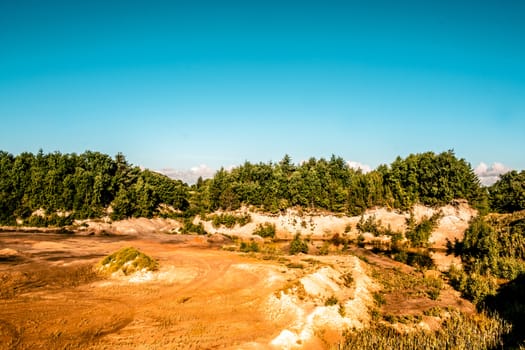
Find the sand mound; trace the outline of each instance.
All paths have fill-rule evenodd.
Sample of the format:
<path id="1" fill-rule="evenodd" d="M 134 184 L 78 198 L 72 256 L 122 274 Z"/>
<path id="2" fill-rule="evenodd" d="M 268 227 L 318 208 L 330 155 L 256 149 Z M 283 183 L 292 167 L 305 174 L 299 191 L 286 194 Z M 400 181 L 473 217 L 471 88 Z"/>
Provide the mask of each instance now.
<path id="1" fill-rule="evenodd" d="M 359 259 L 355 257 L 350 257 L 352 268 L 350 272 L 343 273 L 335 268 L 325 266 L 301 278 L 296 284 L 269 297 L 267 302 L 268 318 L 274 320 L 286 318 L 291 320 L 289 326 L 281 331 L 279 335 L 270 342 L 271 346 L 277 349 L 290 349 L 301 348 L 306 344 L 312 344 L 318 334 L 328 331 L 336 333 L 335 338 L 340 337 L 344 330 L 362 328 L 368 324 L 370 317 L 368 307 L 374 303 L 370 292 L 377 288 L 373 282 L 365 273 Z"/>
<path id="2" fill-rule="evenodd" d="M 99 264 L 99 269 L 101 272 L 105 272 L 113 274 L 122 274 L 127 275 L 139 273 L 136 277 L 138 282 L 142 279 L 148 279 L 151 272 L 158 269 L 158 263 L 152 258 L 132 247 L 126 247 L 104 258 Z"/>

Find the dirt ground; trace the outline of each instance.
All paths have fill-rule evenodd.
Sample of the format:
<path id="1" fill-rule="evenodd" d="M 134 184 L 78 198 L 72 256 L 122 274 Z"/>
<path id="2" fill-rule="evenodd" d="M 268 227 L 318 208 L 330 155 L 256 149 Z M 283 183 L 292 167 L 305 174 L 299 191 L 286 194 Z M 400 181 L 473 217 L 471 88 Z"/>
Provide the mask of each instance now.
<path id="1" fill-rule="evenodd" d="M 285 264 L 273 260 L 267 261 L 223 250 L 208 243 L 206 237 L 150 234 L 142 238 L 134 236 L 91 236 L 48 234 L 9 233 L 3 232 L 0 237 L 0 349 L 229 349 L 275 349 L 290 348 L 319 349 L 327 346 L 314 336 L 301 335 L 293 339 L 294 343 L 283 343 L 282 335 L 272 346 L 272 341 L 286 330 L 285 334 L 299 333 L 314 324 L 305 320 L 309 314 L 301 308 L 316 310 L 316 302 L 301 302 L 293 296 L 276 297 L 277 292 L 306 274 L 307 269 L 287 268 Z M 160 271 L 129 276 L 99 276 L 92 267 L 106 255 L 126 246 L 133 246 L 158 260 Z M 310 270 L 315 273 L 317 261 Z"/>
<path id="2" fill-rule="evenodd" d="M 368 274 L 369 266 L 356 257 L 364 251 L 344 255 L 322 256 L 299 255 L 292 257 L 278 255 L 266 258 L 222 250 L 224 240 L 202 236 L 170 235 L 163 233 L 149 233 L 141 235 L 93 236 L 70 234 L 0 232 L 0 349 L 297 349 L 328 349 L 339 341 L 343 329 L 366 327 L 370 321 L 370 311 L 374 306 L 373 294 L 379 287 Z M 156 259 L 160 266 L 158 271 L 131 275 L 103 276 L 92 268 L 105 256 L 127 246 L 133 246 Z M 388 295 L 383 309 L 397 313 L 435 306 L 454 305 L 460 298 L 445 291 L 436 303 L 424 298 L 414 301 L 395 294 Z M 400 269 L 403 265 L 367 252 L 365 259 L 378 268 Z M 337 299 L 337 304 L 332 306 L 325 302 L 331 297 Z"/>
<path id="3" fill-rule="evenodd" d="M 202 242 L 179 238 L 169 239 L 150 236 L 147 240 L 128 237 L 88 237 L 39 234 L 11 234 L 1 233 L 0 248 L 19 252 L 3 258 L 0 264 L 0 349 L 175 349 L 245 347 L 251 343 L 267 343 L 286 324 L 267 323 L 261 309 L 263 299 L 276 288 L 265 278 L 274 273 L 282 273 L 271 264 L 216 249 L 202 249 Z M 90 267 L 104 256 L 122 247 L 131 245 L 158 259 L 161 269 L 154 277 L 146 276 L 133 280 L 122 278 L 101 279 Z M 248 262 L 251 268 L 243 268 Z"/>

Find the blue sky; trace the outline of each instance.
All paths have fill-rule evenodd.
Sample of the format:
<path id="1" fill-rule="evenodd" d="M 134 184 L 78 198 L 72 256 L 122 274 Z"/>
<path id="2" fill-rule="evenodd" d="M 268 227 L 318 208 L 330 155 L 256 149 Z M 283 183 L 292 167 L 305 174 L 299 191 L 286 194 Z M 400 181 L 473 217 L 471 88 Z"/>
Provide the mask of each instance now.
<path id="1" fill-rule="evenodd" d="M 253 161 L 279 161 L 286 152 L 295 161 L 334 154 L 375 167 L 411 153 L 452 150 L 473 164 L 499 162 L 513 169 L 525 169 L 525 20 L 525 2 L 521 1 L 137 1 L 16 1 L 0 1 L 0 148 L 15 154 L 26 151 L 82 152 L 88 148 L 113 155 L 122 151 L 131 163 L 154 169 L 187 169 L 203 164 L 212 169 Z"/>

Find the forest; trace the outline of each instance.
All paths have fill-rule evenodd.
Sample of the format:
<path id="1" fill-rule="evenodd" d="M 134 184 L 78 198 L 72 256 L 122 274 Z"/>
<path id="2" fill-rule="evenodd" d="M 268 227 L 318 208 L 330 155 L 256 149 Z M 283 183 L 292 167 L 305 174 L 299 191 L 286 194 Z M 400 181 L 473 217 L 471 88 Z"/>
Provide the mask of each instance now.
<path id="1" fill-rule="evenodd" d="M 121 219 L 129 217 L 150 217 L 158 213 L 161 204 L 166 204 L 177 210 L 185 210 L 188 206 L 188 186 L 180 181 L 170 179 L 158 173 L 130 165 L 122 154 L 117 154 L 114 159 L 101 153 L 88 151 L 82 154 L 62 154 L 58 152 L 45 154 L 41 151 L 36 154 L 22 153 L 16 156 L 0 151 L 0 225 L 15 225 L 17 219 L 29 226 L 62 226 L 70 224 L 75 219 L 96 218 L 106 215 L 111 206 L 111 219 Z M 46 215 L 32 215 L 39 210 Z"/>
<path id="2" fill-rule="evenodd" d="M 196 184 L 189 185 L 156 172 L 130 165 L 123 154 L 117 154 L 114 158 L 97 152 L 87 151 L 81 154 L 42 153 L 22 153 L 16 156 L 0 150 L 0 224 L 11 225 L 18 223 L 33 226 L 64 226 L 76 219 L 96 218 L 108 215 L 114 220 L 132 217 L 150 217 L 158 215 L 187 216 L 221 210 L 232 210 L 247 206 L 274 213 L 294 207 L 360 216 L 366 209 L 378 206 L 406 210 L 419 203 L 431 206 L 445 205 L 455 199 L 465 199 L 482 213 L 495 212 L 512 212 L 525 208 L 525 172 L 510 171 L 491 187 L 482 187 L 467 160 L 457 158 L 453 152 L 411 154 L 405 158 L 398 157 L 389 165 L 382 165 L 367 173 L 350 168 L 342 158 L 332 155 L 330 159 L 311 159 L 295 165 L 287 154 L 277 163 L 245 163 L 228 171 L 221 167 L 211 179 L 199 178 Z"/>

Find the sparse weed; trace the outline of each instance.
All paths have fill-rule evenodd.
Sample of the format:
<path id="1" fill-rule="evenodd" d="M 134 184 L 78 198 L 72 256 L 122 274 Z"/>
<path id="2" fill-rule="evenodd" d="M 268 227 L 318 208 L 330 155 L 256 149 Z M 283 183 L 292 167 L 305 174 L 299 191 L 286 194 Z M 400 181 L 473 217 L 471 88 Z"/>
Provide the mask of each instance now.
<path id="1" fill-rule="evenodd" d="M 336 297 L 332 295 L 333 296 L 328 297 L 325 301 L 325 306 L 331 306 L 336 305 L 340 302 L 339 301 Z"/>

